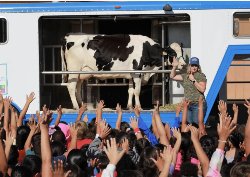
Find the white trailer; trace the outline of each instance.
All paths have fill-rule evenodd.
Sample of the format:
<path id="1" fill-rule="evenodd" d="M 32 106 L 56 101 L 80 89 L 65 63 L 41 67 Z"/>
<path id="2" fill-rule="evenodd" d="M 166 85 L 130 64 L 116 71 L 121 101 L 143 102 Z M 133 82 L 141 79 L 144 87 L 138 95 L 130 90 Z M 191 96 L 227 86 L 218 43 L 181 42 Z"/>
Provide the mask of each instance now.
<path id="1" fill-rule="evenodd" d="M 43 75 L 43 71 L 61 71 L 60 50 L 60 40 L 66 33 L 75 32 L 91 33 L 95 34 L 102 33 L 110 34 L 119 33 L 133 33 L 147 35 L 156 40 L 164 46 L 174 42 L 182 43 L 187 61 L 190 56 L 198 56 L 203 71 L 207 77 L 206 99 L 208 103 L 207 119 L 215 102 L 218 98 L 228 101 L 241 103 L 246 98 L 250 98 L 250 81 L 249 77 L 250 57 L 250 2 L 225 1 L 221 2 L 185 1 L 145 1 L 134 2 L 130 1 L 118 2 L 44 2 L 0 4 L 0 88 L 3 94 L 11 96 L 16 107 L 22 107 L 25 103 L 25 95 L 33 91 L 35 92 L 36 98 L 29 107 L 29 113 L 33 113 L 45 103 L 55 107 L 61 102 L 67 106 L 70 101 L 66 88 L 61 81 L 61 75 Z M 183 88 L 176 82 L 167 82 L 159 76 L 154 79 L 150 93 L 151 104 L 154 99 L 160 98 L 164 104 L 179 102 L 183 95 Z M 109 82 L 99 83 L 89 81 L 87 87 L 83 89 L 84 93 L 91 96 L 82 99 L 87 102 L 101 99 L 101 92 L 100 85 L 107 86 Z M 127 81 L 112 81 L 113 88 L 109 87 L 108 91 L 117 89 L 116 82 L 120 85 L 127 85 Z M 154 83 L 160 78 L 161 82 Z"/>

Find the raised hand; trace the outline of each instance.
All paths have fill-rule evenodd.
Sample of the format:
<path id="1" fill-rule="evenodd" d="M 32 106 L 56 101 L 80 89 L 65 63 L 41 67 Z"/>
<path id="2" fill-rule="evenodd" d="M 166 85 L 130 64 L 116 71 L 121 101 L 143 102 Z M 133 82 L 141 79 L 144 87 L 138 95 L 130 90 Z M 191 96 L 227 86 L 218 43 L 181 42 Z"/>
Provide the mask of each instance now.
<path id="1" fill-rule="evenodd" d="M 172 66 L 176 68 L 177 66 L 178 68 L 179 63 L 175 56 L 173 58 Z"/>
<path id="2" fill-rule="evenodd" d="M 131 117 L 130 120 L 130 125 L 132 129 L 133 127 L 134 131 L 137 127 L 138 129 L 138 119 L 134 117 L 135 118 Z"/>
<path id="3" fill-rule="evenodd" d="M 61 160 L 57 160 L 59 161 L 54 161 L 54 169 L 52 168 L 51 167 L 52 171 L 53 177 L 67 177 L 70 173 L 71 171 L 70 170 L 65 173 L 67 174 L 64 174 L 63 161 Z"/>
<path id="4" fill-rule="evenodd" d="M 110 164 L 116 165 L 122 157 L 124 155 L 125 151 L 125 149 L 122 149 L 120 152 L 117 148 L 116 142 L 115 138 L 111 138 L 110 140 L 107 140 L 107 146 L 104 147 L 104 151 L 108 157 L 108 158 L 110 162 Z"/>
<path id="5" fill-rule="evenodd" d="M 87 104 L 82 102 L 81 105 L 81 107 L 79 109 L 79 114 L 83 115 L 82 114 L 86 111 L 87 111 Z"/>
<path id="6" fill-rule="evenodd" d="M 62 114 L 62 108 L 60 104 L 59 107 L 57 109 L 57 114 L 63 115 Z"/>
<path id="7" fill-rule="evenodd" d="M 223 116 L 223 114 L 219 114 L 220 119 L 220 123 L 217 126 L 217 131 L 219 136 L 219 140 L 224 141 L 226 141 L 228 137 L 233 131 L 234 129 L 235 131 L 236 125 L 233 124 L 232 119 L 230 116 Z"/>
<path id="8" fill-rule="evenodd" d="M 35 94 L 36 93 L 32 92 L 28 95 L 26 95 L 26 100 L 29 104 L 30 103 L 35 99 Z"/>
<path id="9" fill-rule="evenodd" d="M 126 154 L 129 150 L 129 142 L 127 138 L 124 138 L 122 141 L 121 146 L 124 151 L 125 149 Z"/>
<path id="10" fill-rule="evenodd" d="M 122 114 L 122 112 L 121 105 L 118 103 L 117 102 L 116 111 L 118 114 Z"/>
<path id="11" fill-rule="evenodd" d="M 34 118 L 34 114 L 33 116 L 32 114 L 28 121 L 27 125 L 29 126 L 30 130 L 31 131 L 35 133 L 38 127 L 38 125 L 35 120 Z"/>
<path id="12" fill-rule="evenodd" d="M 171 128 L 172 132 L 173 132 L 173 136 L 178 140 L 179 139 L 181 139 L 181 134 L 179 128 Z"/>
<path id="13" fill-rule="evenodd" d="M 197 128 L 193 126 L 191 126 L 189 127 L 191 134 L 191 139 L 194 143 L 194 141 L 199 141 L 199 132 Z"/>
<path id="14" fill-rule="evenodd" d="M 141 108 L 137 105 L 134 107 L 134 112 L 137 117 L 141 116 L 140 115 Z"/>
<path id="15" fill-rule="evenodd" d="M 244 102 L 245 107 L 249 110 L 247 110 L 249 116 L 250 114 L 250 103 L 246 98 L 245 100 L 245 104 Z"/>
<path id="16" fill-rule="evenodd" d="M 100 132 L 99 136 L 103 139 L 104 139 L 110 134 L 111 130 L 111 129 L 105 121 L 104 127 L 103 125 L 100 129 Z"/>
<path id="17" fill-rule="evenodd" d="M 232 108 L 234 112 L 234 113 L 238 112 L 238 106 L 234 103 L 232 107 Z"/>
<path id="18" fill-rule="evenodd" d="M 98 104 L 97 105 L 97 109 L 100 110 L 101 110 L 105 107 L 104 100 L 100 100 Z"/>
<path id="19" fill-rule="evenodd" d="M 218 109 L 220 113 L 225 114 L 227 113 L 227 103 L 222 100 L 220 100 L 218 105 Z"/>

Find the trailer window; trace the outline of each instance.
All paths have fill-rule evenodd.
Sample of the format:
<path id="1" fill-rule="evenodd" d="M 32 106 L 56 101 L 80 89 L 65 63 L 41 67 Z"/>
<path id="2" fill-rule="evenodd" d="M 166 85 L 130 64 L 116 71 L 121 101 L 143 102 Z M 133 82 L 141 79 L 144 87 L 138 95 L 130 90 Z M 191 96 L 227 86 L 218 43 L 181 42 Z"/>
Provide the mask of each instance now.
<path id="1" fill-rule="evenodd" d="M 233 18 L 233 32 L 235 37 L 250 37 L 250 12 L 246 13 L 240 12 L 242 13 L 234 13 Z"/>
<path id="2" fill-rule="evenodd" d="M 0 18 L 0 43 L 5 43 L 7 40 L 7 24 L 6 19 L 2 18 Z"/>

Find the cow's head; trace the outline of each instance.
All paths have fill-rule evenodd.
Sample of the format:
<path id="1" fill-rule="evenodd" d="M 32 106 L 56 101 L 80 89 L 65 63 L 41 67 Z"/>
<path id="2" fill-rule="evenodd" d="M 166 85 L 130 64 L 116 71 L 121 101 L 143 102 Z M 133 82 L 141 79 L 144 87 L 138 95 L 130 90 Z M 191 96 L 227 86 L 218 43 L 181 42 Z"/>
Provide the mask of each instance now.
<path id="1" fill-rule="evenodd" d="M 171 44 L 171 45 L 166 48 L 165 49 L 163 54 L 166 55 L 166 59 L 167 59 L 166 61 L 168 66 L 172 65 L 173 59 L 173 57 L 176 57 L 177 61 L 178 59 L 179 64 L 177 68 L 181 70 L 186 64 L 186 63 L 183 57 L 183 51 L 181 47 L 178 43 L 175 42 Z"/>

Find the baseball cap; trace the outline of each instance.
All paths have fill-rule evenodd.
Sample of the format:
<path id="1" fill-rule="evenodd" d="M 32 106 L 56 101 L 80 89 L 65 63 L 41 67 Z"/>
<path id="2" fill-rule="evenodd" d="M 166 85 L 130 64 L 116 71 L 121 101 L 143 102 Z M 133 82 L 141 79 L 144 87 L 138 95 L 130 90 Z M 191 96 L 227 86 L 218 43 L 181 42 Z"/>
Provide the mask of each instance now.
<path id="1" fill-rule="evenodd" d="M 197 57 L 194 57 L 190 58 L 190 65 L 199 65 L 199 59 Z"/>

